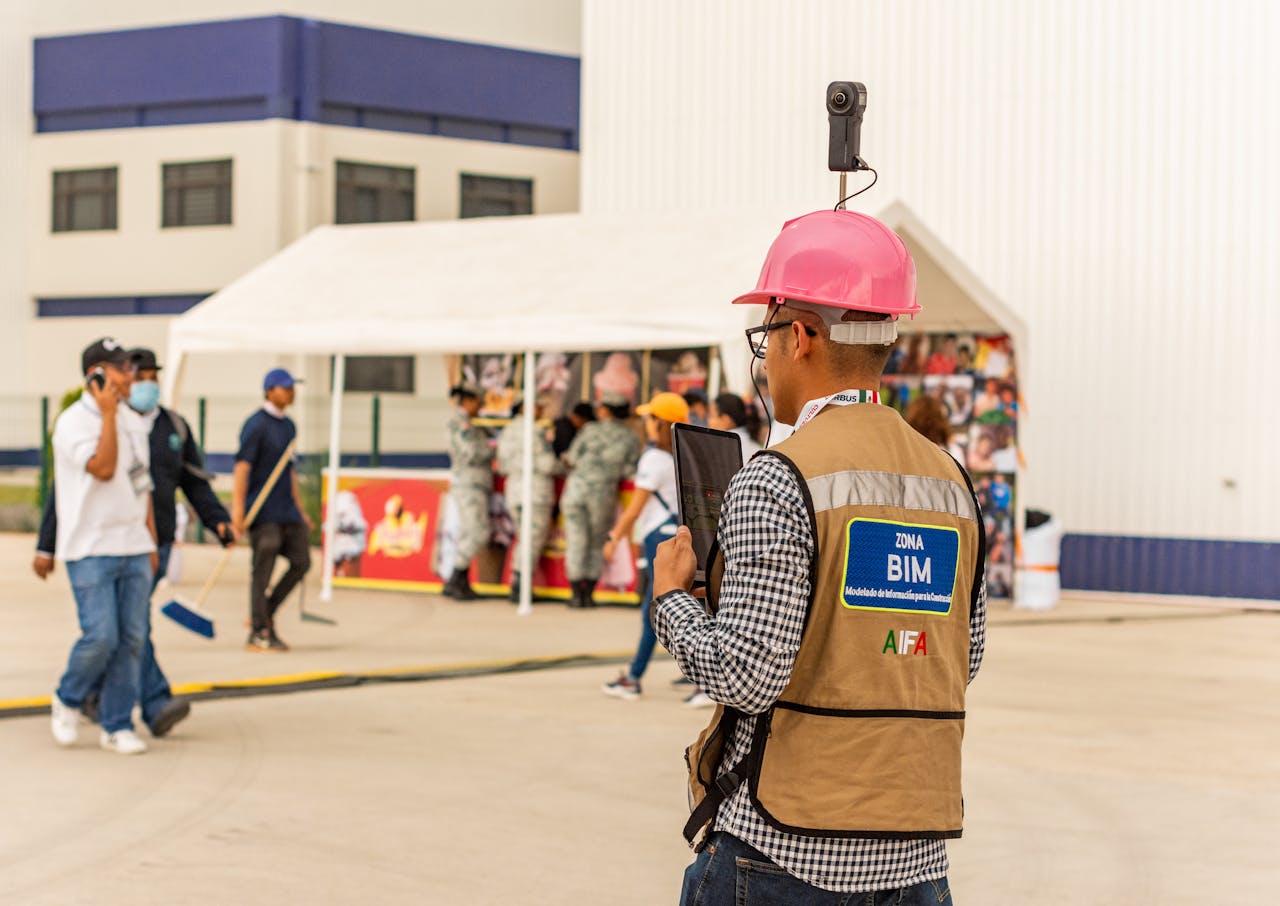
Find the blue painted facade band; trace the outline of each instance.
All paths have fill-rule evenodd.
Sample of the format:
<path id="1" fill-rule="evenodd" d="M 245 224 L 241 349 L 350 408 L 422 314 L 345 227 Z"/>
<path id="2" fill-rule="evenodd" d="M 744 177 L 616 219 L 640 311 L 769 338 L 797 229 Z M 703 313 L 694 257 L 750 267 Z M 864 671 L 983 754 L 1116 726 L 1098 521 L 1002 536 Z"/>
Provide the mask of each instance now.
<path id="1" fill-rule="evenodd" d="M 1067 534 L 1063 540 L 1061 555 L 1061 583 L 1067 589 L 1195 596 L 1208 596 L 1280 600 L 1280 543 L 1156 538 L 1082 534 Z"/>
<path id="2" fill-rule="evenodd" d="M 35 300 L 37 317 L 133 316 L 144 315 L 176 315 L 184 313 L 208 297 L 210 293 L 182 295 L 39 298 Z"/>
<path id="3" fill-rule="evenodd" d="M 576 150 L 579 142 L 580 61 L 576 58 L 280 16 L 40 39 L 35 40 L 33 108 L 38 132 L 137 127 L 283 118 L 367 128 Z"/>

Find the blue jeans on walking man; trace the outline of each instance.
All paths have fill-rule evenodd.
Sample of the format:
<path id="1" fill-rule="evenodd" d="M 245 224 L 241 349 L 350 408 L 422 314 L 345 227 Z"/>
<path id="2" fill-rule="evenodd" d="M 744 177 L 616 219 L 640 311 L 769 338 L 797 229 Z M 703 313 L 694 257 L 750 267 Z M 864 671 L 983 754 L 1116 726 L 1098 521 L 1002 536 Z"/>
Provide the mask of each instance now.
<path id="1" fill-rule="evenodd" d="M 151 728 L 162 707 L 172 699 L 171 687 L 156 660 L 149 631 L 141 653 L 140 670 L 139 703 L 144 722 Z M 149 603 L 161 579 L 166 575 L 173 545 L 169 543 L 158 547 L 158 567 L 151 583 L 148 597 Z M 91 697 L 100 697 L 105 676 L 95 684 Z"/>
<path id="2" fill-rule="evenodd" d="M 72 648 L 66 670 L 58 685 L 57 694 L 62 703 L 78 709 L 100 681 L 102 686 L 99 708 L 99 722 L 104 730 L 110 733 L 133 728 L 132 709 L 139 697 L 142 651 L 149 641 L 150 621 L 150 592 L 154 580 L 148 553 L 131 556 L 90 556 L 65 564 L 75 598 L 82 635 Z"/>

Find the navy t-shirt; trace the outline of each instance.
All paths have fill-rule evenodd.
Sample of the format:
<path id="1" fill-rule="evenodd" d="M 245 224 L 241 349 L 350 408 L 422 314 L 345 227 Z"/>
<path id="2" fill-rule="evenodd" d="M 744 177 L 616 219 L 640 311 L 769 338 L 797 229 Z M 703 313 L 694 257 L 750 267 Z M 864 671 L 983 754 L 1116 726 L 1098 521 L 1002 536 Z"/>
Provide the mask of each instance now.
<path id="1" fill-rule="evenodd" d="M 247 462 L 251 465 L 246 504 L 246 516 L 283 453 L 296 436 L 296 426 L 287 416 L 278 418 L 261 408 L 245 422 L 240 435 L 240 447 L 236 457 L 236 462 Z M 269 523 L 299 523 L 303 521 L 292 495 L 293 462 L 290 462 L 282 472 L 252 525 L 259 525 Z"/>

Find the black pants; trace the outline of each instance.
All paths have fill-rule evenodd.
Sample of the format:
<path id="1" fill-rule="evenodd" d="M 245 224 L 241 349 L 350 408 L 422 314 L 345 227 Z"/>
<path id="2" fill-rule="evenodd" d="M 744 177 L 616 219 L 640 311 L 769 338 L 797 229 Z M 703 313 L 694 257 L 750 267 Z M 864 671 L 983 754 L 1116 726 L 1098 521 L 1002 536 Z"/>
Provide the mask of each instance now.
<path id="1" fill-rule="evenodd" d="M 305 523 L 258 523 L 249 530 L 252 550 L 251 612 L 253 632 L 264 632 L 272 629 L 274 614 L 297 584 L 308 572 L 310 565 L 309 534 Z M 268 596 L 267 591 L 278 555 L 285 557 L 290 566 Z"/>

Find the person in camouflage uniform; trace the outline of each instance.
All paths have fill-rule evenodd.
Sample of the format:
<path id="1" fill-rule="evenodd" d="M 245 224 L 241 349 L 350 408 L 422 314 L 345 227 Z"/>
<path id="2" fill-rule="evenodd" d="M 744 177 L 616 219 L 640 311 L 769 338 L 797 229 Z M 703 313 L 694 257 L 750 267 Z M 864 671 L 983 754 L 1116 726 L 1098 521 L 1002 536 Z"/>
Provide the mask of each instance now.
<path id="1" fill-rule="evenodd" d="M 626 424 L 630 409 L 625 397 L 617 394 L 605 394 L 597 411 L 598 420 L 584 425 L 563 457 L 571 469 L 560 503 L 566 534 L 566 573 L 573 591 L 570 607 L 594 607 L 592 593 L 603 568 L 603 547 L 616 512 L 618 483 L 633 474 L 641 451 L 640 441 Z"/>
<path id="2" fill-rule="evenodd" d="M 504 491 L 508 510 L 513 517 L 517 539 L 514 554 L 510 598 L 512 602 L 519 602 L 521 575 L 519 571 L 522 560 L 524 538 L 520 536 L 523 495 L 522 475 L 524 447 L 524 427 L 520 403 L 513 410 L 513 419 L 499 435 L 497 450 L 498 471 L 506 478 Z M 553 452 L 548 431 L 540 425 L 535 425 L 534 436 L 532 503 L 530 540 L 533 546 L 533 560 L 535 564 L 546 544 L 551 525 L 554 502 L 554 476 L 561 472 L 560 464 Z M 535 404 L 535 419 L 542 421 L 546 401 L 539 396 Z"/>
<path id="3" fill-rule="evenodd" d="M 458 600 L 474 600 L 477 596 L 470 584 L 468 575 L 471 562 L 489 540 L 489 502 L 493 481 L 493 452 L 485 433 L 471 422 L 480 410 L 482 394 L 478 387 L 464 382 L 451 390 L 451 396 L 457 400 L 457 410 L 447 423 L 450 463 L 450 494 L 460 514 L 460 528 L 453 570 L 443 589 L 443 595 Z"/>

